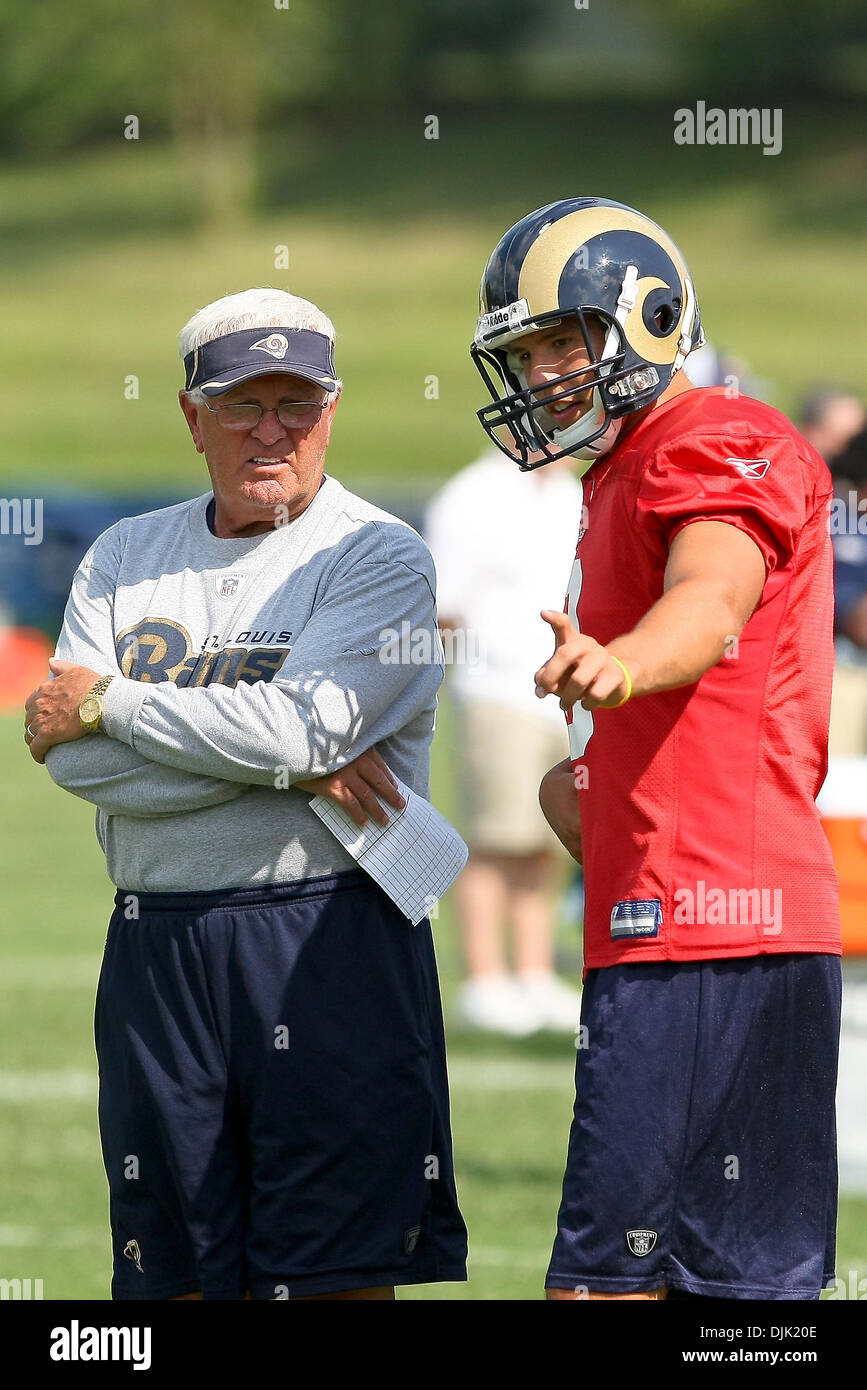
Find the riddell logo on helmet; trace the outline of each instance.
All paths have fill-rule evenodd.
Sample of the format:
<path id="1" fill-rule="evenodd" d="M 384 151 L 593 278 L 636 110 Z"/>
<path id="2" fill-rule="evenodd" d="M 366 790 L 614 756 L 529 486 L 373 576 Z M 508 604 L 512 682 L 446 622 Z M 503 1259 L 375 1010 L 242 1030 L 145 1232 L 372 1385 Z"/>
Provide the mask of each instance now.
<path id="1" fill-rule="evenodd" d="M 476 333 L 476 338 L 485 337 L 498 330 L 510 331 L 514 332 L 520 329 L 530 317 L 529 305 L 526 299 L 513 302 L 503 308 L 481 315 L 478 321 Z"/>

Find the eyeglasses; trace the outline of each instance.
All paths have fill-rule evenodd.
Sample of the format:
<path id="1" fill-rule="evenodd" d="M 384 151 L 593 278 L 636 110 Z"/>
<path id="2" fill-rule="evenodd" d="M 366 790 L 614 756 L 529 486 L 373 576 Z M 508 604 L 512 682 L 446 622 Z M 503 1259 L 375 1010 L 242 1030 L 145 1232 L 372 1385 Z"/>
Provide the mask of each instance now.
<path id="1" fill-rule="evenodd" d="M 218 415 L 218 421 L 223 428 L 234 431 L 250 431 L 257 427 L 265 413 L 269 413 L 270 408 L 265 408 L 256 403 L 239 403 L 215 407 L 203 401 L 209 411 Z M 276 407 L 277 418 L 286 429 L 302 429 L 311 427 L 319 420 L 322 411 L 326 408 L 327 402 L 317 403 L 307 401 L 301 402 L 284 401 Z"/>

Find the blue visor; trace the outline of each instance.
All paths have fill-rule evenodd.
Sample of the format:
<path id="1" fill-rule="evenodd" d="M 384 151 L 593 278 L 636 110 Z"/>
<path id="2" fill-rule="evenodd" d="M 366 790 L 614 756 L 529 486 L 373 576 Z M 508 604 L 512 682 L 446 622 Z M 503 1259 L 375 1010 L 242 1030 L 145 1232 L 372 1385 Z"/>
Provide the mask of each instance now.
<path id="1" fill-rule="evenodd" d="M 241 383 L 262 375 L 281 373 L 297 376 L 333 391 L 336 387 L 332 342 L 326 335 L 309 330 L 278 327 L 264 329 L 260 327 L 231 333 L 201 345 L 184 357 L 186 391 L 199 388 L 208 396 L 219 396 Z"/>

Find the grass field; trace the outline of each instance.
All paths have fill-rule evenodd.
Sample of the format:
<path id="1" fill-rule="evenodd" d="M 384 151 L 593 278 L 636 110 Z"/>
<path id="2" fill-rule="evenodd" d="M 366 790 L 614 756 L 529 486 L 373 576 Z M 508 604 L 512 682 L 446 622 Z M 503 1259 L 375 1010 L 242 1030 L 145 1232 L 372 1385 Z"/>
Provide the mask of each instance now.
<path id="1" fill-rule="evenodd" d="M 201 227 L 186 165 L 145 140 L 43 167 L 0 168 L 0 293 L 4 307 L 3 360 L 5 444 L 0 479 L 3 495 L 44 496 L 53 488 L 202 492 L 206 476 L 177 412 L 176 330 L 201 303 L 252 284 L 279 284 L 318 300 L 337 322 L 339 370 L 345 382 L 328 468 L 360 492 L 384 482 L 417 496 L 476 456 L 484 440 L 474 416 L 483 390 L 468 357 L 481 270 L 497 238 L 524 212 L 561 196 L 590 192 L 637 205 L 666 224 L 692 263 L 708 336 L 745 357 L 787 410 L 805 386 L 836 377 L 863 385 L 865 162 L 863 123 L 839 114 L 787 112 L 783 154 L 765 159 L 757 148 L 684 149 L 673 146 L 670 111 L 587 110 L 455 113 L 443 117 L 439 142 L 424 142 L 421 114 L 345 131 L 307 123 L 261 145 L 259 212 L 220 229 Z M 87 805 L 59 792 L 26 756 L 18 718 L 0 719 L 0 760 L 4 769 L 0 846 L 0 1277 L 43 1278 L 46 1298 L 107 1298 L 109 1274 L 106 1188 L 97 1138 L 92 1006 L 111 894 Z M 470 1283 L 404 1292 L 405 1298 L 539 1298 L 552 1236 L 569 1123 L 574 1052 L 569 1039 L 540 1038 L 513 1044 L 470 1036 L 449 1028 L 459 1186 L 472 1240 Z M 838 1269 L 867 1272 L 867 1198 L 843 1198 Z M 435 928 L 448 1011 L 459 969 L 448 901 Z M 447 806 L 450 768 L 447 733 L 436 744 L 435 783 Z M 575 930 L 563 925 L 563 968 L 577 970 Z M 288 246 L 289 270 L 275 269 L 275 247 Z M 125 379 L 135 376 L 139 398 L 125 398 Z"/>
<path id="2" fill-rule="evenodd" d="M 26 755 L 17 718 L 0 719 L 0 759 L 15 794 L 4 799 L 0 813 L 0 881 L 5 886 L 0 939 L 0 1174 L 0 1277 L 41 1278 L 46 1299 L 107 1299 L 110 1274 L 106 1184 L 99 1147 L 96 1117 L 92 1006 L 112 891 L 93 832 L 90 806 L 59 791 Z M 571 1108 L 574 1055 L 570 1039 L 543 1035 L 517 1044 L 464 1033 L 451 1022 L 448 1033 L 458 1185 L 472 1243 L 469 1282 L 402 1290 L 401 1299 L 539 1299 L 553 1233 Z M 867 1276 L 867 1196 L 842 1197 L 837 1272 Z M 452 920 L 447 900 L 435 925 L 447 1015 L 457 979 L 458 964 Z M 447 719 L 434 773 L 438 802 L 448 803 Z M 564 926 L 561 936 L 561 967 L 575 975 L 578 962 L 577 933 Z"/>

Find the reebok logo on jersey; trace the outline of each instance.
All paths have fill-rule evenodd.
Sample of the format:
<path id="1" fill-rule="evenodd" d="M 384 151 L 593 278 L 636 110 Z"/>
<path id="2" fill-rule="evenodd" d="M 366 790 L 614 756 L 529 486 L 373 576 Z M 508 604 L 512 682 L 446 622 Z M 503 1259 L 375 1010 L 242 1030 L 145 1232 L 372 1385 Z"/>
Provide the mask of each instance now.
<path id="1" fill-rule="evenodd" d="M 285 356 L 288 349 L 288 341 L 283 334 L 275 333 L 251 345 L 248 351 L 260 350 L 265 352 L 277 359 L 282 360 Z"/>
<path id="2" fill-rule="evenodd" d="M 725 460 L 726 465 L 732 465 L 740 475 L 749 479 L 762 479 L 770 466 L 770 460 L 766 458 L 754 459 L 747 459 L 732 457 Z"/>

